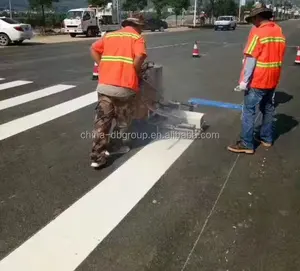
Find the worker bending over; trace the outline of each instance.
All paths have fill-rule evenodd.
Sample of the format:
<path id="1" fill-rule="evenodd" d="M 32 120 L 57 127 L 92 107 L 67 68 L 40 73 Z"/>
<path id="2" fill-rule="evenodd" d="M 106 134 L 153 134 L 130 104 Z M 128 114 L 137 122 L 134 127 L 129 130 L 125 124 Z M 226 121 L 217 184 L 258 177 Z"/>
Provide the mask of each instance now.
<path id="1" fill-rule="evenodd" d="M 96 109 L 96 114 L 94 122 L 93 141 L 91 156 L 92 161 L 91 166 L 97 168 L 104 166 L 107 162 L 107 158 L 110 151 L 110 135 L 116 127 L 120 133 L 124 133 L 131 123 L 133 112 L 135 95 L 139 92 L 141 67 L 147 57 L 145 41 L 141 35 L 144 22 L 142 15 L 136 14 L 122 22 L 123 29 L 108 33 L 92 45 L 91 50 L 91 54 L 94 60 L 99 66 L 98 72 L 99 74 L 99 80 L 97 88 L 98 98 L 98 103 Z M 130 148 L 124 145 L 120 148 Z"/>
<path id="2" fill-rule="evenodd" d="M 281 69 L 284 57 L 286 46 L 286 41 L 281 28 L 274 22 L 270 20 L 272 17 L 272 10 L 268 9 L 263 3 L 257 3 L 246 19 L 247 22 L 252 22 L 256 27 L 250 32 L 244 53 L 245 59 L 239 83 L 239 89 L 245 91 L 242 124 L 241 140 L 234 145 L 228 147 L 228 150 L 238 153 L 254 154 L 254 139 L 266 147 L 272 146 L 274 137 L 273 124 L 273 116 L 275 111 L 274 102 L 274 98 L 275 90 L 280 81 Z M 263 116 L 263 120 L 260 132 L 260 134 L 254 136 L 255 114 L 257 104 Z"/>

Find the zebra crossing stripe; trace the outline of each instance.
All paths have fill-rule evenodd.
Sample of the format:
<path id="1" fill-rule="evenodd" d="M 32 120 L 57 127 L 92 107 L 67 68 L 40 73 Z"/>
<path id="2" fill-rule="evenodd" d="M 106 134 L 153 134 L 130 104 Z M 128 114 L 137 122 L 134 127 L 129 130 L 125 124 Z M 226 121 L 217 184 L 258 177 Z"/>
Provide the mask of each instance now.
<path id="1" fill-rule="evenodd" d="M 166 139 L 155 141 L 147 145 L 85 195 L 34 235 L 0 262 L 0 270 L 7 271 L 74 271 L 115 228 L 140 201 L 172 165 L 192 143 L 194 139 L 179 139 L 167 137 Z M 151 160 L 151 166 L 148 164 Z"/>
<path id="2" fill-rule="evenodd" d="M 70 113 L 94 103 L 97 101 L 97 92 L 93 92 L 88 94 L 84 95 L 72 100 L 62 103 L 41 111 L 34 113 L 0 125 L 0 141 L 10 137 L 50 121 Z"/>
<path id="3" fill-rule="evenodd" d="M 1 84 L 0 85 L 0 90 L 3 90 L 11 88 L 20 86 L 33 83 L 32 81 L 25 81 L 21 80 L 18 80 L 14 81 Z"/>
<path id="4" fill-rule="evenodd" d="M 0 110 L 2 110 L 32 101 L 38 99 L 55 94 L 76 87 L 72 85 L 67 85 L 59 84 L 57 85 L 46 88 L 33 92 L 19 96 L 0 101 Z"/>

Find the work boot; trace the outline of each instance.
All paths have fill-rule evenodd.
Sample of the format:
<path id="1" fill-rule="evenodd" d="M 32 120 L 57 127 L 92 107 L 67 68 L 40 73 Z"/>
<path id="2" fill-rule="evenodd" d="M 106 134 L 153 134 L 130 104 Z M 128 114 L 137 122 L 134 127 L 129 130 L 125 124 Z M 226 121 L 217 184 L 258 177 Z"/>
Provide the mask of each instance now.
<path id="1" fill-rule="evenodd" d="M 118 146 L 120 147 L 115 148 L 117 147 L 110 149 L 112 150 L 108 151 L 105 152 L 106 156 L 109 156 L 117 154 L 124 154 L 130 151 L 131 150 L 129 146 Z"/>
<path id="2" fill-rule="evenodd" d="M 91 156 L 91 161 L 92 159 L 91 166 L 91 167 L 96 169 L 104 166 L 107 164 L 107 158 L 106 160 L 107 155 L 106 152 L 103 152 L 102 156 L 100 158 L 93 154 Z"/>
<path id="3" fill-rule="evenodd" d="M 254 139 L 265 147 L 267 147 L 267 148 L 272 146 L 272 143 L 265 142 L 261 140 L 259 136 L 254 136 Z"/>
<path id="4" fill-rule="evenodd" d="M 253 154 L 254 152 L 254 150 L 247 147 L 240 141 L 239 141 L 234 145 L 228 146 L 227 149 L 232 152 L 239 153 Z"/>

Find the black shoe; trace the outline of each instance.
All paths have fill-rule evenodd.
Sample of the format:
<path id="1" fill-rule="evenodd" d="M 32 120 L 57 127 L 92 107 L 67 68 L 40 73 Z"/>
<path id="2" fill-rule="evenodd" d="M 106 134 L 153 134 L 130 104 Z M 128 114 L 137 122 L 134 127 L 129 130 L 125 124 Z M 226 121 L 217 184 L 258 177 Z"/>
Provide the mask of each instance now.
<path id="1" fill-rule="evenodd" d="M 254 152 L 254 150 L 246 147 L 241 141 L 239 141 L 234 145 L 228 146 L 227 149 L 232 152 L 239 153 L 253 154 Z"/>

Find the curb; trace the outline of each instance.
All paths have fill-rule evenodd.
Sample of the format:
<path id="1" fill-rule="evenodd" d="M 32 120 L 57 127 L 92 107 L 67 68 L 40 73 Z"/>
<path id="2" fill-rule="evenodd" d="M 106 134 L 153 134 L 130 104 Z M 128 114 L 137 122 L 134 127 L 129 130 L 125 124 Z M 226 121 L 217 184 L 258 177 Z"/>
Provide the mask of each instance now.
<path id="1" fill-rule="evenodd" d="M 99 39 L 101 37 L 88 37 L 82 36 L 73 38 L 68 35 L 70 34 L 60 33 L 59 34 L 53 35 L 44 35 L 46 36 L 39 35 L 35 35 L 33 39 L 31 40 L 27 40 L 24 42 L 29 43 L 33 43 L 52 44 L 58 43 L 75 42 L 87 41 L 91 40 L 91 41 Z M 146 35 L 151 35 L 167 33 L 172 33 L 179 32 L 190 31 L 190 29 L 186 27 L 181 27 L 179 28 L 171 28 L 166 31 L 162 32 L 144 32 L 143 35 L 148 36 Z M 170 29 L 174 29 L 172 30 L 170 32 Z"/>

